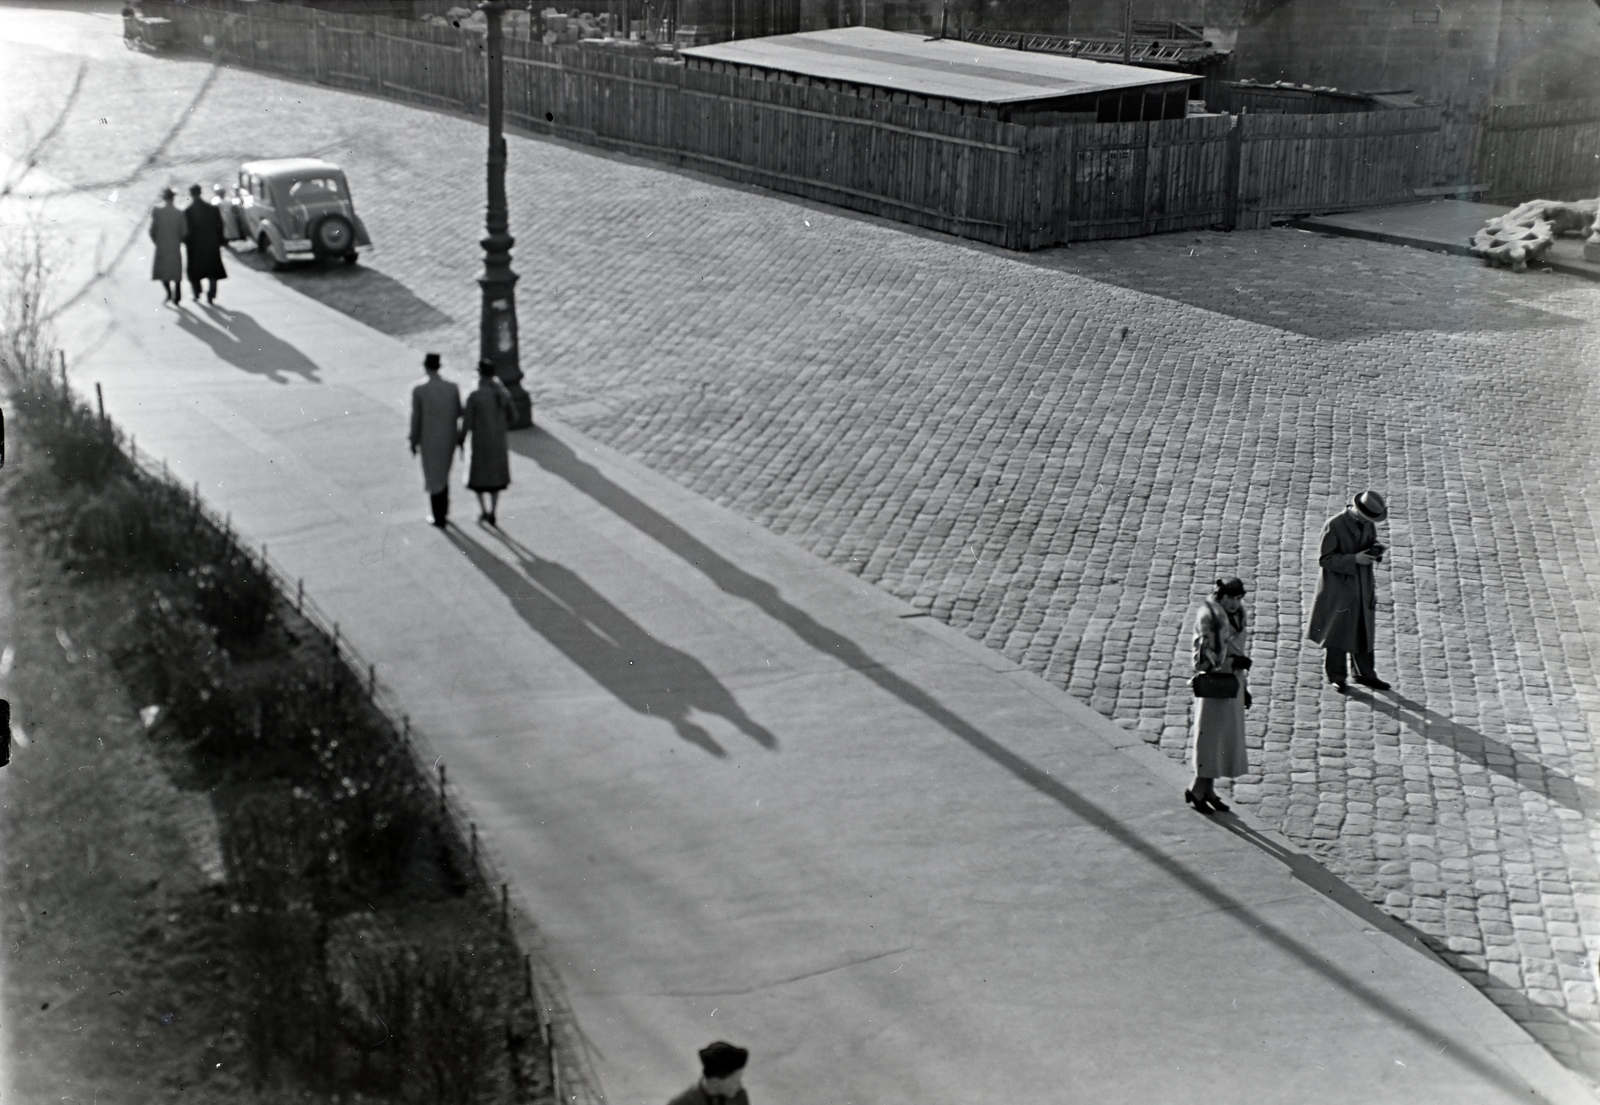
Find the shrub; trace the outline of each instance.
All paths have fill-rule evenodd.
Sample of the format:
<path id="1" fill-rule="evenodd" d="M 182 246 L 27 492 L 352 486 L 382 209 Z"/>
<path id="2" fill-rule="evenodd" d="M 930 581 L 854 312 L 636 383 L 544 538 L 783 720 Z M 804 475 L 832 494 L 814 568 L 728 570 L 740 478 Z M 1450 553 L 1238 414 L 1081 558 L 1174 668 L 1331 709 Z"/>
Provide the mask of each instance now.
<path id="1" fill-rule="evenodd" d="M 508 1078 L 505 1032 L 507 1005 L 503 991 L 503 951 L 491 942 L 437 948 L 425 943 L 389 943 L 330 956 L 330 973 L 340 978 L 334 986 L 344 1010 L 347 1039 L 365 1040 L 371 1052 L 381 1057 L 375 1083 L 400 1086 L 405 1100 L 430 1105 L 477 1105 L 505 1086 Z"/>
<path id="2" fill-rule="evenodd" d="M 35 446 L 48 457 L 52 470 L 64 482 L 99 489 L 115 476 L 130 474 L 133 466 L 124 453 L 121 434 L 109 420 L 101 417 L 71 391 L 64 374 L 56 375 L 45 366 L 8 360 L 15 384 L 11 400 L 18 414 L 27 424 Z"/>
<path id="3" fill-rule="evenodd" d="M 241 702 L 235 690 L 230 658 L 218 642 L 215 630 L 193 614 L 185 604 L 158 593 L 144 609 L 141 622 L 155 685 L 149 689 L 164 703 L 173 729 L 199 751 L 214 758 L 237 758 L 243 750 L 240 745 L 253 737 L 247 716 L 247 703 Z"/>
<path id="4" fill-rule="evenodd" d="M 275 599 L 275 590 L 270 578 L 258 563 L 236 548 L 229 548 L 218 560 L 200 565 L 189 572 L 200 615 L 216 632 L 220 644 L 230 647 L 256 640 L 270 619 Z"/>
<path id="5" fill-rule="evenodd" d="M 123 562 L 147 553 L 150 536 L 149 510 L 139 488 L 127 479 L 118 479 L 90 498 L 77 512 L 71 523 L 70 539 L 73 549 L 81 556 Z"/>

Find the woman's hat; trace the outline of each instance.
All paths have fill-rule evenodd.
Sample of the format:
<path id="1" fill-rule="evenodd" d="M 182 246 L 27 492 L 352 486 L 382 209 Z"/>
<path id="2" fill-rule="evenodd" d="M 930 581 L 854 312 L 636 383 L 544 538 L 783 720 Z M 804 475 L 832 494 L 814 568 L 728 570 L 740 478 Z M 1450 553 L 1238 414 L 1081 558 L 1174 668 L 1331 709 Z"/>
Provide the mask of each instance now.
<path id="1" fill-rule="evenodd" d="M 711 1078 L 724 1078 L 744 1068 L 748 1059 L 748 1051 L 723 1041 L 715 1041 L 699 1051 L 704 1077 Z"/>
<path id="2" fill-rule="evenodd" d="M 1385 519 L 1387 514 L 1386 504 L 1381 494 L 1375 491 L 1368 490 L 1356 495 L 1353 501 L 1358 510 L 1364 515 L 1374 521 L 1381 521 Z"/>
<path id="3" fill-rule="evenodd" d="M 1216 594 L 1225 597 L 1237 597 L 1245 595 L 1247 591 L 1245 586 L 1241 579 L 1236 576 L 1225 581 L 1220 579 L 1216 581 Z"/>
<path id="4" fill-rule="evenodd" d="M 430 370 L 438 370 L 441 366 L 441 359 L 439 354 L 434 352 L 425 353 L 424 364 L 425 369 Z"/>

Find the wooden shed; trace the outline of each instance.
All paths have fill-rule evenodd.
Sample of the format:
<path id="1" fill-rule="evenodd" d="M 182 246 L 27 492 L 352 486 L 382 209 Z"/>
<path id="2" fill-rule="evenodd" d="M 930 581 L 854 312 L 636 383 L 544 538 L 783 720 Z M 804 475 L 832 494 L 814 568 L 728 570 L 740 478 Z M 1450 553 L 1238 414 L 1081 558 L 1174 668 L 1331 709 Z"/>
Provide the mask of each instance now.
<path id="1" fill-rule="evenodd" d="M 687 66 L 751 78 L 820 86 L 839 92 L 1015 123 L 1118 122 L 1183 118 L 1196 76 L 1052 54 L 1035 53 L 865 27 L 850 27 L 719 43 L 681 50 Z"/>

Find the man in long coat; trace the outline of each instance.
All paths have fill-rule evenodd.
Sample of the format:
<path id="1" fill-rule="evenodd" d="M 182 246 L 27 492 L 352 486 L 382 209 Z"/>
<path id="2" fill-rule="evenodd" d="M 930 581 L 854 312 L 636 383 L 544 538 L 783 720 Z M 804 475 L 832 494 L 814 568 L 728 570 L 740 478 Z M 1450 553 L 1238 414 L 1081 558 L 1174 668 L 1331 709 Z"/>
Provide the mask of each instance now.
<path id="1" fill-rule="evenodd" d="M 698 1082 L 672 1099 L 667 1105 L 749 1105 L 749 1095 L 742 1085 L 743 1071 L 748 1059 L 748 1051 L 723 1041 L 715 1041 L 699 1052 L 703 1074 Z"/>
<path id="2" fill-rule="evenodd" d="M 227 276 L 221 255 L 225 234 L 222 216 L 219 210 L 203 198 L 200 184 L 193 184 L 189 190 L 191 199 L 188 207 L 184 210 L 185 232 L 184 244 L 187 255 L 187 274 L 196 302 L 201 298 L 201 280 L 208 280 L 207 303 L 215 303 L 217 282 Z"/>
<path id="3" fill-rule="evenodd" d="M 421 453 L 425 487 L 430 499 L 432 523 L 441 529 L 447 525 L 449 505 L 449 474 L 455 450 L 459 447 L 458 425 L 462 412 L 462 403 L 456 383 L 443 380 L 440 375 L 440 356 L 436 353 L 427 353 L 424 362 L 428 380 L 413 389 L 409 440 L 412 454 Z"/>
<path id="4" fill-rule="evenodd" d="M 163 203 L 152 210 L 149 235 L 155 246 L 152 267 L 152 279 L 162 282 L 166 293 L 165 302 L 181 303 L 182 265 L 181 245 L 185 235 L 185 214 L 174 205 L 175 193 L 171 188 L 164 188 L 161 194 Z"/>
<path id="5" fill-rule="evenodd" d="M 1347 690 L 1348 672 L 1347 655 L 1354 659 L 1358 684 L 1385 691 L 1391 686 L 1377 676 L 1375 669 L 1375 618 L 1376 602 L 1374 565 L 1381 561 L 1385 548 L 1377 542 L 1376 523 L 1386 520 L 1386 505 L 1380 493 L 1367 490 L 1353 497 L 1344 510 L 1326 523 L 1320 543 L 1318 584 L 1307 636 L 1326 650 L 1325 671 L 1328 681 L 1342 693 Z"/>

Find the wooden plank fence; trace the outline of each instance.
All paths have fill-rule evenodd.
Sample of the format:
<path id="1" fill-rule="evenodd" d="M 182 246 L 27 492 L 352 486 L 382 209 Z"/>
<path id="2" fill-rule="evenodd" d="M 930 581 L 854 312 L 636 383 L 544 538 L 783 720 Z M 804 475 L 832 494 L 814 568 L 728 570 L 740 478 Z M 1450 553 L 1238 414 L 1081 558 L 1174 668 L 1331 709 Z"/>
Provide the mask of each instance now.
<path id="1" fill-rule="evenodd" d="M 711 72 L 629 52 L 581 46 L 556 46 L 506 37 L 506 112 L 508 125 L 693 168 L 729 179 L 1015 249 L 1204 227 L 1263 227 L 1292 216 L 1406 202 L 1421 189 L 1457 183 L 1463 159 L 1436 108 L 1326 115 L 1240 115 L 1138 123 L 1023 126 L 936 110 L 889 98 L 866 99 L 808 84 Z M 183 43 L 248 66 L 425 106 L 481 115 L 485 96 L 484 38 L 466 29 L 236 0 L 146 0 L 146 10 L 175 20 Z M 1497 109 L 1472 145 L 1473 163 L 1493 166 L 1496 196 L 1539 190 L 1535 170 L 1546 165 L 1576 188 L 1600 144 L 1600 100 L 1588 108 Z"/>
<path id="2" fill-rule="evenodd" d="M 1477 182 L 1489 184 L 1488 195 L 1491 202 L 1514 204 L 1531 198 L 1572 199 L 1600 197 L 1600 99 L 1491 107 L 1482 120 L 1472 157 Z"/>
<path id="3" fill-rule="evenodd" d="M 1261 228 L 1288 216 L 1402 203 L 1415 200 L 1417 190 L 1438 185 L 1442 116 L 1438 107 L 1404 110 L 1300 116 L 1278 115 L 1243 115 L 1238 117 L 1236 227 Z"/>

